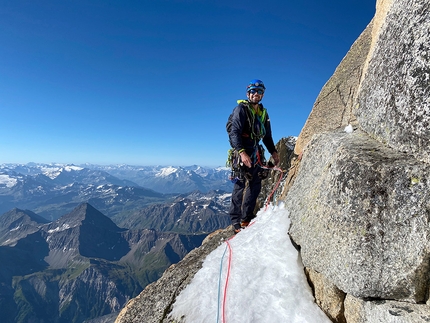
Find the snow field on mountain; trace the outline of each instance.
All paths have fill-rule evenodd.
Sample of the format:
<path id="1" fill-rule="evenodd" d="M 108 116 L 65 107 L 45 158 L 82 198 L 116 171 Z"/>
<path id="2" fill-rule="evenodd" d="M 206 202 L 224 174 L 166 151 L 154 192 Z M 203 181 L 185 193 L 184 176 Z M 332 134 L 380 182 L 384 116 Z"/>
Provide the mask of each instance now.
<path id="1" fill-rule="evenodd" d="M 17 179 L 16 179 L 9 177 L 9 175 L 0 174 L 0 185 L 3 185 L 9 188 L 12 187 L 17 184 Z"/>
<path id="2" fill-rule="evenodd" d="M 293 246 L 287 234 L 290 222 L 287 211 L 282 204 L 271 209 L 260 210 L 255 220 L 249 227 L 218 247 L 205 259 L 202 269 L 198 271 L 190 284 L 180 293 L 175 302 L 171 316 L 178 319 L 185 314 L 185 322 L 200 323 L 241 323 L 245 322 L 260 323 L 305 323 L 316 323 L 331 322 L 316 304 L 310 288 L 307 282 L 298 252 Z M 230 272 L 228 272 L 228 265 L 230 261 Z M 227 289 L 225 286 L 228 277 Z"/>

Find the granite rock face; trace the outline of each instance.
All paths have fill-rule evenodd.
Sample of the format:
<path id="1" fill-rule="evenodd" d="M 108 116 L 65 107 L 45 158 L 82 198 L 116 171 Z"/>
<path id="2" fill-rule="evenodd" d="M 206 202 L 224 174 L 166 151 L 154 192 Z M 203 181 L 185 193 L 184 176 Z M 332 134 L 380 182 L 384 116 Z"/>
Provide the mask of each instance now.
<path id="1" fill-rule="evenodd" d="M 290 211 L 291 222 L 290 233 L 292 238 L 301 248 L 301 253 L 304 265 L 322 274 L 343 291 L 356 297 L 405 300 L 415 302 L 425 302 L 428 280 L 430 248 L 430 182 L 430 165 L 416 160 L 405 154 L 397 152 L 377 142 L 361 131 L 350 133 L 332 133 L 314 136 L 303 159 L 300 171 L 287 197 L 287 207 Z"/>
<path id="2" fill-rule="evenodd" d="M 356 114 L 361 128 L 379 141 L 386 144 L 396 150 L 406 152 L 419 159 L 430 163 L 430 3 L 426 0 L 398 0 L 392 2 L 384 23 L 381 28 L 374 50 L 370 53 L 368 67 L 364 78 L 361 84 Z"/>

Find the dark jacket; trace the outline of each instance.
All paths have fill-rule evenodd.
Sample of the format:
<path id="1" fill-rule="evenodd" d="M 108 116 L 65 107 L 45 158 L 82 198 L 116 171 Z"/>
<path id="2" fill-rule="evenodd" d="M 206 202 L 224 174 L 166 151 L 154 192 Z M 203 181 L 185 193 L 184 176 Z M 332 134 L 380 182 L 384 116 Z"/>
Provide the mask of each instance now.
<path id="1" fill-rule="evenodd" d="M 258 117 L 253 112 L 248 102 L 244 100 L 238 100 L 238 107 L 235 107 L 229 119 L 230 124 L 228 129 L 230 145 L 238 152 L 244 149 L 249 156 L 252 156 L 256 150 L 261 138 L 270 154 L 273 154 L 276 150 L 273 140 L 271 131 L 270 120 L 266 110 L 260 102 L 260 111 L 262 111 L 263 123 L 260 122 Z"/>

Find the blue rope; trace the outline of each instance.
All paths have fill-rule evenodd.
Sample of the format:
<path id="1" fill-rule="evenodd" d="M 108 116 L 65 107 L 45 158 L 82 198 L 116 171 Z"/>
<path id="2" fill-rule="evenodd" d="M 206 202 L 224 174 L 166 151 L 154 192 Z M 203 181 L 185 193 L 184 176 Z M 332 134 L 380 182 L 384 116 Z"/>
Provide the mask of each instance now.
<path id="1" fill-rule="evenodd" d="M 219 321 L 220 309 L 221 302 L 220 300 L 221 294 L 221 279 L 223 263 L 223 260 L 227 250 L 227 244 L 226 247 L 221 259 L 220 269 L 219 274 L 218 293 L 218 299 L 217 314 L 216 323 L 220 322 Z"/>

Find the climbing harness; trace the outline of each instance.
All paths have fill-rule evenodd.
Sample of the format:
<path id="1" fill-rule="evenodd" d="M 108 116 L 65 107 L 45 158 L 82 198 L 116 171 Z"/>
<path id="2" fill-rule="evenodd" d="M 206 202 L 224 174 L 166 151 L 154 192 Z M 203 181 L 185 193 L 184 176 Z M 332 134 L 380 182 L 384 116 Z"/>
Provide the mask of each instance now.
<path id="1" fill-rule="evenodd" d="M 277 171 L 281 173 L 272 191 L 269 195 L 266 201 L 266 210 L 284 177 L 287 175 L 287 172 L 269 162 L 267 164 L 264 154 L 264 147 L 260 144 L 255 150 L 253 154 L 250 158 L 252 159 L 254 164 L 262 170 L 258 175 L 261 179 L 266 179 L 268 176 L 271 170 Z M 242 162 L 239 153 L 234 149 L 232 148 L 228 150 L 228 157 L 226 163 L 226 167 L 229 167 L 231 170 L 229 177 L 229 179 L 232 183 L 236 183 L 238 181 L 244 180 L 244 178 L 251 180 L 251 175 L 244 171 Z"/>

